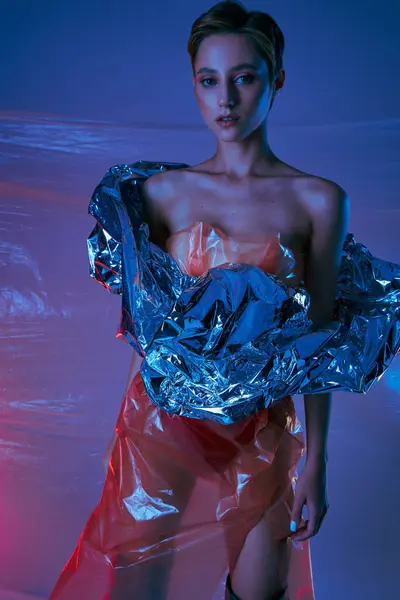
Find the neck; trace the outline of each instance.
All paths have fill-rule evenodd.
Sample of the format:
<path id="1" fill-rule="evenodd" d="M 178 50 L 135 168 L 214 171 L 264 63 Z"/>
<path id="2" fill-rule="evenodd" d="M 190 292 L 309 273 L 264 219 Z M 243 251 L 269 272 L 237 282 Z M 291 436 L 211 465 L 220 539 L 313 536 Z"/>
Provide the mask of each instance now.
<path id="1" fill-rule="evenodd" d="M 252 175 L 256 175 L 265 174 L 269 166 L 271 167 L 279 161 L 272 151 L 268 143 L 266 127 L 265 124 L 255 130 L 245 139 L 238 142 L 224 142 L 218 141 L 217 146 L 217 151 L 212 160 L 216 171 L 227 175 L 235 179 L 244 179 Z"/>

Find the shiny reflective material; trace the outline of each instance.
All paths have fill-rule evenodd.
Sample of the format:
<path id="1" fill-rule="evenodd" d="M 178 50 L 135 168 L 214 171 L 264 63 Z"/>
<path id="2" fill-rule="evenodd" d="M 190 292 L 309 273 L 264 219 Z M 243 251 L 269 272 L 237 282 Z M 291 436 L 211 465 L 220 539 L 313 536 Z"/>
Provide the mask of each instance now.
<path id="1" fill-rule="evenodd" d="M 290 287 L 295 264 L 292 252 L 279 243 L 279 238 L 272 240 L 267 257 L 272 272 L 267 273 L 257 266 L 243 263 L 243 252 L 240 263 L 234 263 L 234 241 L 229 245 L 222 232 L 214 236 L 210 248 L 200 251 L 203 263 L 193 267 L 196 275 L 186 272 L 181 262 L 148 241 L 148 227 L 143 219 L 141 187 L 146 178 L 155 172 L 184 165 L 139 162 L 132 165 L 117 165 L 110 169 L 94 192 L 89 211 L 98 221 L 88 241 L 91 274 L 111 292 L 122 294 L 122 313 L 119 331 L 144 359 L 141 371 L 147 394 L 153 403 L 169 413 L 226 423 L 234 423 L 268 406 L 273 402 L 292 394 L 344 390 L 365 393 L 382 375 L 398 351 L 400 343 L 399 305 L 400 295 L 400 266 L 375 257 L 349 233 L 344 244 L 336 297 L 336 321 L 317 331 L 313 330 L 308 315 L 310 300 L 307 291 L 302 286 Z M 227 259 L 227 263 L 205 270 L 209 249 Z M 197 222 L 188 233 L 199 236 L 199 228 L 211 226 Z M 192 247 L 199 248 L 199 239 L 192 238 Z M 228 245 L 231 254 L 224 254 Z"/>

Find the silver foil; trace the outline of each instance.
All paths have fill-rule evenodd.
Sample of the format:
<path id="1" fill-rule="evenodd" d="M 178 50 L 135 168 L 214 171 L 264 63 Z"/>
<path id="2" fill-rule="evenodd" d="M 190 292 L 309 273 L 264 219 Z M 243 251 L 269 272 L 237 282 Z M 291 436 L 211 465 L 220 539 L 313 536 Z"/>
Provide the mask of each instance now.
<path id="1" fill-rule="evenodd" d="M 183 164 L 140 161 L 131 165 L 117 165 L 109 169 L 93 194 L 89 208 L 97 223 L 88 240 L 90 274 L 111 292 L 122 295 L 122 312 L 118 335 L 124 337 L 143 358 L 141 373 L 150 401 L 170 413 L 231 424 L 290 394 L 314 394 L 337 390 L 366 393 L 387 369 L 400 348 L 400 265 L 376 258 L 349 233 L 344 243 L 336 296 L 335 321 L 315 331 L 308 316 L 310 299 L 305 287 L 289 287 L 290 277 L 283 281 L 273 274 L 264 273 L 258 267 L 233 263 L 212 269 L 198 278 L 181 272 L 174 258 L 148 240 L 148 227 L 143 218 L 143 199 L 141 188 L 147 177 L 162 170 L 181 168 Z"/>

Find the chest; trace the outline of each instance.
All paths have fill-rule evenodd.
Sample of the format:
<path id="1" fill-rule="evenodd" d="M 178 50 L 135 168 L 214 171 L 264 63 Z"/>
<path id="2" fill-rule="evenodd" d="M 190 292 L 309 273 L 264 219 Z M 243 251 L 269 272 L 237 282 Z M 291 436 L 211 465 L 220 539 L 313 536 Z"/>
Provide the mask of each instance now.
<path id="1" fill-rule="evenodd" d="M 243 242 L 251 241 L 260 243 L 279 233 L 283 245 L 289 248 L 296 254 L 304 254 L 307 250 L 311 233 L 311 227 L 309 215 L 303 204 L 298 190 L 287 182 L 278 181 L 251 182 L 245 185 L 214 184 L 198 184 L 180 195 L 180 199 L 173 203 L 168 212 L 168 217 L 171 233 L 184 229 L 196 222 L 202 221 L 210 224 L 224 232 L 227 236 Z"/>

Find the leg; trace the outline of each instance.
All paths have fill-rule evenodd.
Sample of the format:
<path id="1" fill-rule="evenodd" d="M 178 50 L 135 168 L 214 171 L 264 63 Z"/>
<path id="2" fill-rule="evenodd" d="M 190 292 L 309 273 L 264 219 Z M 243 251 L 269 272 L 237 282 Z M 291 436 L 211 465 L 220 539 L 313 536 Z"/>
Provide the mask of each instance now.
<path id="1" fill-rule="evenodd" d="M 176 504 L 177 514 L 161 515 L 148 521 L 142 529 L 143 535 L 133 554 L 121 552 L 117 557 L 115 564 L 110 600 L 134 600 L 139 597 L 143 600 L 165 600 L 168 595 L 169 578 L 174 564 L 175 544 L 175 535 L 180 529 L 180 524 L 190 500 L 195 483 L 193 479 L 186 478 L 185 482 L 179 481 L 179 500 Z"/>
<path id="2" fill-rule="evenodd" d="M 264 471 L 259 471 L 257 476 L 247 481 L 247 493 L 245 487 L 241 489 L 240 502 L 245 512 L 240 517 L 240 507 L 237 516 L 239 520 L 237 529 L 240 533 L 240 519 L 244 518 L 249 525 L 250 530 L 245 539 L 235 538 L 235 528 L 227 527 L 226 540 L 231 573 L 227 583 L 231 585 L 232 599 L 227 595 L 230 600 L 287 600 L 289 569 L 291 565 L 291 543 L 287 540 L 290 533 L 290 512 L 293 500 L 292 478 L 294 474 L 294 467 L 301 455 L 303 440 L 298 436 L 293 435 L 290 428 L 295 421 L 293 401 L 289 397 L 273 405 L 269 410 L 269 421 L 263 430 L 258 433 L 258 443 L 260 448 L 277 448 L 274 458 L 269 467 L 266 460 Z M 248 520 L 256 516 L 252 526 Z M 262 517 L 259 521 L 256 513 Z M 254 510 L 247 511 L 247 507 Z"/>
<path id="3" fill-rule="evenodd" d="M 227 579 L 226 586 L 226 593 L 225 600 L 240 600 L 240 598 L 233 592 L 230 579 L 230 575 L 229 574 Z M 279 591 L 278 595 L 275 595 L 272 600 L 288 600 L 288 598 L 285 591 L 282 591 L 282 595 Z"/>
<path id="4" fill-rule="evenodd" d="M 280 600 L 285 598 L 290 555 L 290 547 L 286 539 L 282 540 L 274 539 L 274 534 L 270 518 L 266 515 L 257 526 L 250 531 L 233 572 L 228 583 L 231 587 L 232 600 L 259 600 Z"/>

